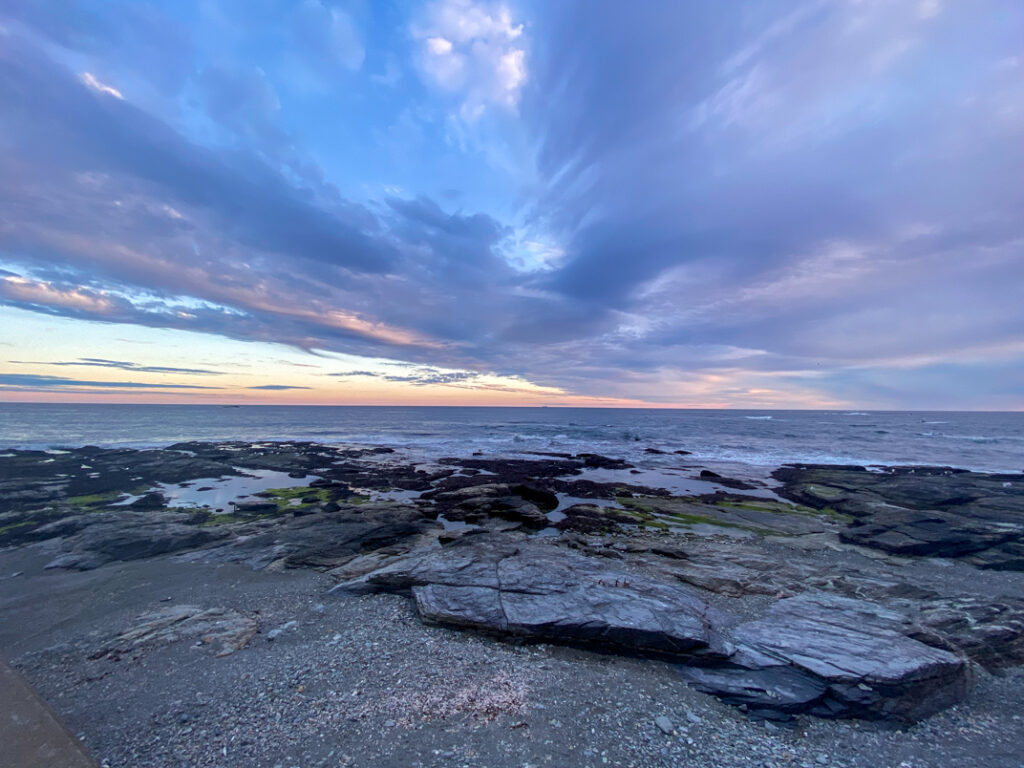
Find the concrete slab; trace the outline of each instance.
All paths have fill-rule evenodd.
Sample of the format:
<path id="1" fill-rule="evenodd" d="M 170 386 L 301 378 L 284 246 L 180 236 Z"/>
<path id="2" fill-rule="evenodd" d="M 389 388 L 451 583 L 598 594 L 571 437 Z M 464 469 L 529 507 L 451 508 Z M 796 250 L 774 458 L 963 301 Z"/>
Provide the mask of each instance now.
<path id="1" fill-rule="evenodd" d="M 44 701 L 38 696 L 21 675 L 0 658 L 0 763 L 9 768 L 97 768 L 97 764 L 78 741 L 65 727 Z"/>

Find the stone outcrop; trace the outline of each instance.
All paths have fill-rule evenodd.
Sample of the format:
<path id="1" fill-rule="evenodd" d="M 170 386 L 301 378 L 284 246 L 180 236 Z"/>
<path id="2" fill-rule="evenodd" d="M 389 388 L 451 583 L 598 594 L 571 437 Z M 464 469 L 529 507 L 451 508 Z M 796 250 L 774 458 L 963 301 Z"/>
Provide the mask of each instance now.
<path id="1" fill-rule="evenodd" d="M 780 600 L 760 619 L 733 626 L 730 619 L 709 607 L 696 593 L 676 583 L 634 571 L 616 561 L 588 556 L 552 545 L 490 537 L 471 537 L 442 550 L 400 557 L 367 571 L 338 585 L 336 591 L 410 591 L 422 620 L 510 637 L 672 657 L 684 665 L 684 675 L 698 688 L 764 716 L 785 717 L 801 711 L 827 717 L 856 717 L 911 722 L 957 702 L 969 689 L 968 667 L 960 655 L 913 638 L 922 632 L 910 618 L 877 603 L 818 593 Z"/>
<path id="2" fill-rule="evenodd" d="M 80 533 L 65 541 L 68 551 L 48 564 L 46 568 L 69 568 L 89 570 L 110 562 L 134 560 L 204 547 L 229 536 L 226 530 L 210 527 L 202 527 L 179 522 L 184 515 L 165 515 L 157 517 L 144 513 L 124 513 L 94 514 L 95 521 L 83 528 Z"/>
<path id="3" fill-rule="evenodd" d="M 762 714 L 803 711 L 823 717 L 856 717 L 911 722 L 954 704 L 968 692 L 969 671 L 963 659 L 946 650 L 929 646 L 907 636 L 914 629 L 908 618 L 873 603 L 828 595 L 804 595 L 776 602 L 764 618 L 736 626 L 730 634 L 739 647 L 728 665 L 716 669 L 687 669 L 684 675 L 699 689 Z"/>
<path id="4" fill-rule="evenodd" d="M 818 509 L 828 508 L 854 518 L 839 537 L 846 543 L 873 548 L 895 555 L 960 558 L 984 568 L 1004 570 L 1024 570 L 1024 476 L 974 473 L 945 467 L 893 467 L 870 473 L 862 467 L 837 467 L 817 465 L 792 465 L 775 470 L 773 476 L 784 483 L 780 495 Z"/>
<path id="5" fill-rule="evenodd" d="M 610 531 L 618 530 L 620 524 L 636 525 L 637 519 L 612 509 L 595 504 L 580 503 L 570 506 L 561 511 L 564 517 L 553 525 L 560 530 L 587 533 Z"/>
<path id="6" fill-rule="evenodd" d="M 543 502 L 551 498 L 557 505 L 557 497 L 539 490 L 522 485 L 513 486 L 500 483 L 489 483 L 445 491 L 432 495 L 433 500 L 443 512 L 446 519 L 469 522 L 478 522 L 488 517 L 497 517 L 518 522 L 529 528 L 543 528 L 549 525 L 548 517 L 536 502 Z"/>
<path id="7" fill-rule="evenodd" d="M 406 557 L 353 581 L 341 583 L 335 590 L 411 591 L 421 616 L 428 621 L 472 628 L 525 639 L 572 643 L 630 650 L 724 658 L 732 651 L 717 629 L 714 613 L 706 603 L 685 587 L 653 579 L 561 548 L 494 537 L 472 537 L 440 550 Z"/>

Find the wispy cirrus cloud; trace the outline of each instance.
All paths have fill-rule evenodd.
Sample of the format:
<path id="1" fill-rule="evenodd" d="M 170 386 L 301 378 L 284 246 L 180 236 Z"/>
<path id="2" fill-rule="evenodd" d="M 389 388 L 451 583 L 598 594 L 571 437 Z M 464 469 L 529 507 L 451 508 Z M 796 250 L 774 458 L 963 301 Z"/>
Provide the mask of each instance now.
<path id="1" fill-rule="evenodd" d="M 151 373 L 201 375 L 220 375 L 224 372 L 215 370 L 183 367 L 142 365 L 134 362 L 110 360 L 99 358 L 80 358 L 76 360 L 52 362 L 9 360 L 9 363 L 25 365 L 88 367 L 114 368 L 129 371 Z"/>
<path id="2" fill-rule="evenodd" d="M 376 378 L 386 381 L 393 382 L 407 383 L 418 386 L 460 384 L 473 381 L 481 378 L 481 374 L 469 371 L 446 371 L 430 368 L 420 368 L 407 373 L 390 373 L 366 371 L 351 371 L 326 374 L 329 376 L 339 378 L 357 378 L 361 377 Z"/>
<path id="3" fill-rule="evenodd" d="M 158 391 L 163 390 L 205 390 L 222 389 L 220 387 L 186 384 L 154 383 L 133 381 L 113 381 L 91 380 L 35 374 L 18 374 L 0 373 L 0 389 L 57 390 L 63 390 L 75 388 L 133 390 L 138 389 Z"/>
<path id="4" fill-rule="evenodd" d="M 246 387 L 246 389 L 252 390 L 275 391 L 300 390 L 309 390 L 313 388 L 306 386 L 271 384 L 267 384 L 265 385 L 258 385 Z"/>

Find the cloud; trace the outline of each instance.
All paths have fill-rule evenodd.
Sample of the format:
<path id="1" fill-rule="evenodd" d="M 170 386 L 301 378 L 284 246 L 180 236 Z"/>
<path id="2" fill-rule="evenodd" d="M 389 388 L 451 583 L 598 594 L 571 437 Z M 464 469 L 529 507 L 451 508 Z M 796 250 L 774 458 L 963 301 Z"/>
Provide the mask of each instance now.
<path id="1" fill-rule="evenodd" d="M 253 390 L 277 391 L 294 390 L 308 390 L 312 387 L 272 384 L 245 387 L 246 389 Z"/>
<path id="2" fill-rule="evenodd" d="M 179 384 L 137 382 L 133 381 L 99 381 L 31 374 L 16 374 L 0 373 L 0 388 L 6 389 L 29 390 L 59 390 L 83 387 L 109 389 L 181 390 L 204 390 L 223 389 L 219 387 Z"/>
<path id="3" fill-rule="evenodd" d="M 440 385 L 454 385 L 481 380 L 481 373 L 469 371 L 452 371 L 426 367 L 400 374 L 394 373 L 363 371 L 352 371 L 326 374 L 329 376 L 341 378 L 358 377 L 365 377 L 376 378 L 385 381 L 411 384 L 415 386 Z"/>
<path id="4" fill-rule="evenodd" d="M 352 17 L 339 8 L 333 7 L 318 0 L 304 0 L 296 9 L 292 18 L 291 32 L 295 51 L 306 57 L 309 67 L 323 76 L 338 68 L 357 70 L 362 66 L 365 56 L 365 48 Z"/>
<path id="5" fill-rule="evenodd" d="M 420 44 L 419 67 L 426 80 L 444 90 L 457 94 L 462 100 L 459 113 L 464 120 L 473 121 L 479 118 L 488 107 L 496 106 L 515 111 L 528 74 L 523 36 L 523 23 L 514 23 L 508 6 L 469 0 L 440 0 L 427 6 L 420 19 L 412 26 L 412 35 Z"/>
<path id="6" fill-rule="evenodd" d="M 81 76 L 82 82 L 89 87 L 98 92 L 112 96 L 123 101 L 124 98 L 121 92 L 113 87 L 100 82 L 90 72 L 84 72 Z"/>
<path id="7" fill-rule="evenodd" d="M 251 248 L 293 254 L 336 266 L 384 272 L 395 257 L 389 243 L 364 227 L 373 221 L 363 209 L 332 200 L 310 201 L 307 190 L 299 190 L 280 172 L 253 156 L 210 151 L 189 141 L 165 124 L 127 102 L 99 103 L 65 72 L 13 38 L 0 53 L 0 98 L 19 101 L 19 110 L 4 120 L 2 136 L 21 144 L 24 152 L 17 158 L 5 157 L 5 172 L 30 175 L 35 184 L 63 180 L 80 187 L 92 183 L 94 193 L 109 185 L 118 185 L 117 194 L 159 191 L 176 211 L 200 210 L 211 226 Z M 6 199 L 18 195 L 16 187 L 2 190 Z M 169 216 L 168 230 L 185 225 Z"/>
<path id="8" fill-rule="evenodd" d="M 1024 199 L 1024 98 L 1017 47 L 1004 31 L 1024 25 L 1024 9 L 1009 0 L 983 0 L 982 11 L 951 3 L 740 2 L 728 14 L 713 4 L 547 3 L 511 11 L 496 3 L 445 0 L 416 9 L 410 20 L 354 4 L 346 14 L 315 1 L 275 13 L 261 5 L 259 34 L 286 47 L 258 58 L 228 44 L 204 51 L 160 12 L 118 3 L 117 13 L 59 2 L 6 10 L 0 73 L 0 302 L 73 318 L 195 331 L 414 364 L 408 369 L 351 372 L 413 385 L 498 386 L 486 378 L 495 371 L 573 393 L 701 404 L 823 404 L 864 397 L 912 407 L 911 382 L 965 407 L 994 403 L 1020 353 L 1024 311 L 1019 298 Z M 407 40 L 384 34 L 396 22 L 410 36 L 423 89 L 406 77 L 382 90 L 372 76 L 401 70 Z M 415 121 L 417 141 L 398 150 L 363 140 L 385 122 Z M 289 79 L 296 66 L 329 90 L 314 94 Z M 975 399 L 964 370 L 998 379 Z M 305 136 L 314 138 L 322 166 L 296 149 Z M 513 173 L 492 177 L 496 155 L 513 157 Z M 457 115 L 437 126 L 422 116 L 438 108 Z M 165 21 L 172 45 L 154 35 Z M 392 150 L 409 162 L 388 165 Z M 125 90 L 122 100 L 96 86 Z M 516 120 L 476 119 L 513 113 Z"/>
<path id="9" fill-rule="evenodd" d="M 99 357 L 80 357 L 76 360 L 63 360 L 56 362 L 50 362 L 15 360 L 6 360 L 20 366 L 65 366 L 103 368 L 116 368 L 125 371 L 135 371 L 148 374 L 187 374 L 197 376 L 218 376 L 224 372 L 200 368 L 177 368 L 170 366 L 141 366 L 135 362 L 129 362 L 122 360 L 110 360 Z"/>

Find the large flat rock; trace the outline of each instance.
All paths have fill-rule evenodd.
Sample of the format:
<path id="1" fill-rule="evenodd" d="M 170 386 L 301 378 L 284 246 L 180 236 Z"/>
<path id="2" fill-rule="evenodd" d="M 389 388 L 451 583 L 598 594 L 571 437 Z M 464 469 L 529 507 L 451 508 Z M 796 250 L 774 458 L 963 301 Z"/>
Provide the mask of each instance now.
<path id="1" fill-rule="evenodd" d="M 915 629 L 906 616 L 870 602 L 822 594 L 808 594 L 776 602 L 764 618 L 739 625 L 730 633 L 740 648 L 728 668 L 687 672 L 700 689 L 757 709 L 776 710 L 775 702 L 781 702 L 787 711 L 807 711 L 820 716 L 847 717 L 912 722 L 954 704 L 966 694 L 970 680 L 964 659 L 946 650 L 927 645 L 908 636 Z"/>
<path id="2" fill-rule="evenodd" d="M 856 717 L 908 723 L 958 702 L 969 689 L 968 666 L 945 635 L 877 602 L 815 592 L 775 601 L 762 617 L 735 626 L 667 572 L 651 575 L 607 558 L 590 556 L 555 545 L 479 534 L 434 551 L 376 560 L 368 558 L 335 590 L 410 591 L 422 620 L 516 638 L 571 644 L 629 653 L 651 653 L 675 659 L 685 667 L 685 677 L 698 688 L 759 714 L 777 717 L 803 712 L 830 717 Z"/>
<path id="3" fill-rule="evenodd" d="M 710 659 L 727 657 L 733 650 L 718 631 L 715 612 L 688 587 L 648 577 L 559 547 L 538 543 L 500 540 L 462 541 L 440 550 L 402 558 L 359 579 L 339 585 L 343 589 L 411 590 L 421 617 L 427 621 L 470 628 L 527 639 L 588 645 L 621 650 L 696 655 Z"/>

